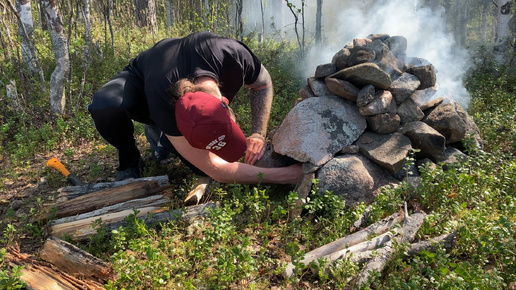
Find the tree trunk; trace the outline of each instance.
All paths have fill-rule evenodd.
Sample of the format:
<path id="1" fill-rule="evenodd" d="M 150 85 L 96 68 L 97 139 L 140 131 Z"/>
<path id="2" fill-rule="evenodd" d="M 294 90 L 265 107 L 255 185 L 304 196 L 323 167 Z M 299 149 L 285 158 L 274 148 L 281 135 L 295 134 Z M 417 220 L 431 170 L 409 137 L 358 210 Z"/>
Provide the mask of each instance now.
<path id="1" fill-rule="evenodd" d="M 166 10 L 165 14 L 166 14 L 167 28 L 173 27 L 174 23 L 174 7 L 172 3 L 172 0 L 165 0 L 165 10 Z"/>
<path id="2" fill-rule="evenodd" d="M 58 9 L 57 0 L 41 0 L 41 5 L 44 10 L 50 25 L 51 36 L 56 66 L 51 76 L 50 85 L 50 109 L 52 114 L 57 114 L 61 115 L 64 113 L 65 103 L 65 88 L 66 76 L 69 69 L 69 56 L 67 48 L 67 42 L 63 24 Z"/>
<path id="3" fill-rule="evenodd" d="M 512 9 L 510 0 L 496 0 L 497 8 L 497 19 L 496 32 L 495 45 L 493 50 L 495 63 L 496 61 L 499 65 L 503 65 L 506 61 L 508 46 L 509 46 L 510 24 L 511 11 Z"/>
<path id="4" fill-rule="evenodd" d="M 144 27 L 148 27 L 152 33 L 157 33 L 156 14 L 156 7 L 155 0 L 134 0 L 135 7 L 135 11 L 137 26 L 141 28 Z"/>
<path id="5" fill-rule="evenodd" d="M 235 10 L 235 25 L 236 29 L 235 34 L 236 38 L 242 41 L 243 39 L 243 25 L 244 25 L 242 16 L 243 6 L 243 0 L 235 0 L 234 4 Z"/>
<path id="6" fill-rule="evenodd" d="M 30 0 L 16 0 L 16 7 L 20 17 L 19 28 L 19 34 L 24 35 L 23 28 L 26 31 L 27 37 L 22 37 L 21 41 L 22 59 L 23 63 L 27 66 L 28 69 L 33 75 L 36 71 L 36 65 L 34 60 L 36 56 L 30 48 L 30 42 L 32 41 L 34 28 L 31 4 Z"/>
<path id="7" fill-rule="evenodd" d="M 6 58 L 6 59 L 11 60 L 11 52 L 10 52 L 13 46 L 9 28 L 6 23 L 5 18 L 6 12 L 6 8 L 4 4 L 0 3 L 1 12 L 0 13 L 0 21 L 2 24 L 3 30 L 0 30 L 0 40 L 2 43 L 2 47 L 4 51 Z M 4 39 L 4 33 L 7 39 Z"/>
<path id="8" fill-rule="evenodd" d="M 317 0 L 317 4 L 316 21 L 315 41 L 315 43 L 316 47 L 320 47 L 322 46 L 321 39 L 322 31 L 321 33 L 322 25 L 321 27 L 322 13 L 322 4 L 323 0 Z"/>
<path id="9" fill-rule="evenodd" d="M 483 0 L 482 8 L 482 12 L 481 31 L 481 43 L 484 44 L 486 43 L 487 25 L 487 19 L 489 12 L 489 8 L 490 0 Z"/>

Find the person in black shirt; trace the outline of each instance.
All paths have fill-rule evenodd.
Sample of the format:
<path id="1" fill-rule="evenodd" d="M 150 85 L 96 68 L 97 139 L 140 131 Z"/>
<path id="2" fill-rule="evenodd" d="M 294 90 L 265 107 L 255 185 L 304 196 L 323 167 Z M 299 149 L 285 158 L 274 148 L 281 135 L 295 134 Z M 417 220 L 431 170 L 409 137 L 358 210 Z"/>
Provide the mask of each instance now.
<path id="1" fill-rule="evenodd" d="M 178 154 L 196 173 L 205 174 L 220 182 L 254 183 L 259 181 L 274 183 L 295 183 L 302 172 L 299 165 L 282 168 L 256 168 L 253 164 L 262 157 L 265 151 L 265 139 L 273 95 L 272 81 L 267 71 L 260 61 L 246 45 L 238 41 L 207 32 L 192 33 L 184 38 L 171 38 L 163 39 L 147 50 L 139 54 L 121 71 L 96 92 L 88 109 L 101 136 L 118 150 L 119 162 L 117 169 L 117 180 L 139 177 L 140 153 L 135 142 L 132 120 L 138 121 L 161 131 L 163 145 Z M 252 133 L 246 138 L 245 163 L 240 163 L 235 160 L 225 160 L 212 151 L 192 146 L 178 127 L 176 102 L 173 96 L 176 83 L 185 79 L 191 80 L 197 91 L 206 92 L 220 102 L 226 99 L 228 106 L 244 84 L 251 89 Z"/>

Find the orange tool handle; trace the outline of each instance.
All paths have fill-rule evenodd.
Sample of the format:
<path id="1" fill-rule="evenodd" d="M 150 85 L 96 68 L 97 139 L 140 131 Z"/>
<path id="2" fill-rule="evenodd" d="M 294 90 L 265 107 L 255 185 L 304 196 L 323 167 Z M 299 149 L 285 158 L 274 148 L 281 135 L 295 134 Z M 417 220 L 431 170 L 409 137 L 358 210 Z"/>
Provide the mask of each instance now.
<path id="1" fill-rule="evenodd" d="M 47 166 L 53 168 L 57 169 L 60 172 L 66 177 L 67 177 L 71 174 L 70 173 L 60 161 L 56 158 L 52 158 L 47 161 Z"/>

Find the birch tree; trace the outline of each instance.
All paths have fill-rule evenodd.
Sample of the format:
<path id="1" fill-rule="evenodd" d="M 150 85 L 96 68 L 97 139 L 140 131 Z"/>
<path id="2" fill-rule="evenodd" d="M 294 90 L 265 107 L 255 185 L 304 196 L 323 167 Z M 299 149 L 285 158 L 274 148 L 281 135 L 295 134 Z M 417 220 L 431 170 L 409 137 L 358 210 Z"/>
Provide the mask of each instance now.
<path id="1" fill-rule="evenodd" d="M 34 28 L 31 4 L 30 0 L 16 0 L 16 9 L 19 14 L 19 35 L 23 36 L 26 35 L 26 37 L 22 37 L 20 44 L 22 55 L 22 60 L 31 74 L 37 72 L 37 66 L 35 63 L 36 56 L 35 52 L 31 48 L 31 43 L 32 41 Z"/>
<path id="2" fill-rule="evenodd" d="M 138 27 L 148 27 L 154 34 L 157 30 L 156 9 L 156 5 L 155 0 L 134 0 L 135 8 L 135 12 L 137 24 Z"/>
<path id="3" fill-rule="evenodd" d="M 65 90 L 66 76 L 69 69 L 69 63 L 70 63 L 64 26 L 59 12 L 57 0 L 40 0 L 40 3 L 45 14 L 48 20 L 55 61 L 56 66 L 51 76 L 50 83 L 50 110 L 52 114 L 57 114 L 61 115 L 64 113 L 65 103 Z"/>
<path id="4" fill-rule="evenodd" d="M 497 13 L 497 17 L 496 34 L 493 52 L 495 62 L 501 65 L 505 63 L 507 55 L 509 45 L 510 27 L 510 21 L 512 8 L 511 5 L 511 0 L 496 0 Z"/>

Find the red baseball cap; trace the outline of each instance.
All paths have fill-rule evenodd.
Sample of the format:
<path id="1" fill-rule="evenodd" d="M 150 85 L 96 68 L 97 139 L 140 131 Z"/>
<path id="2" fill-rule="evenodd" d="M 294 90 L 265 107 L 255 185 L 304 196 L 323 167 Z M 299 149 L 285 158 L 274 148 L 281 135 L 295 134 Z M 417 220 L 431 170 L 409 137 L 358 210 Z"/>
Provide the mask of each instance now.
<path id="1" fill-rule="evenodd" d="M 193 92 L 184 95 L 178 99 L 175 105 L 175 115 L 178 128 L 191 146 L 200 149 L 209 150 L 223 159 L 229 162 L 234 162 L 240 159 L 245 153 L 247 144 L 245 136 L 240 128 L 231 118 L 226 104 L 214 96 L 203 92 Z"/>

